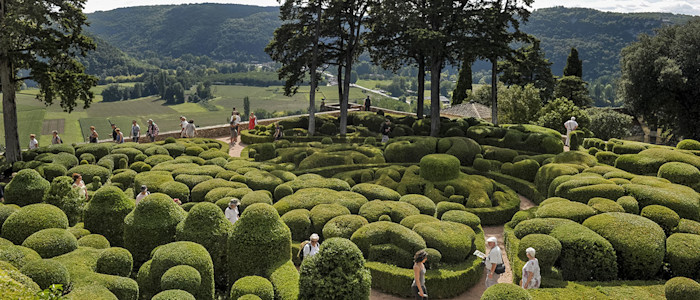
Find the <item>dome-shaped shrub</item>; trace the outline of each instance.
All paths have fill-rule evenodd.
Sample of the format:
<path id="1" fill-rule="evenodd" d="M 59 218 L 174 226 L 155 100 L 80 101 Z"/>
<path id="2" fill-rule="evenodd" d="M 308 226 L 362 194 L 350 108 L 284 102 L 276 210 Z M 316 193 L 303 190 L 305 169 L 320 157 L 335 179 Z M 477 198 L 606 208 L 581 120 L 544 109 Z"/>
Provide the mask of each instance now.
<path id="1" fill-rule="evenodd" d="M 180 241 L 163 245 L 157 248 L 153 253 L 153 258 L 141 268 L 138 275 L 138 279 L 140 290 L 146 298 L 160 291 L 161 281 L 164 274 L 173 267 L 181 265 L 186 265 L 195 269 L 199 274 L 201 278 L 201 283 L 197 289 L 192 294 L 197 299 L 214 299 L 214 271 L 211 257 L 205 248 L 199 244 L 187 241 Z M 149 268 L 147 272 L 141 272 L 145 267 Z"/>
<path id="2" fill-rule="evenodd" d="M 458 210 L 452 210 L 444 213 L 441 217 L 441 221 L 447 221 L 459 223 L 466 225 L 470 227 L 475 230 L 476 230 L 481 223 L 480 218 L 474 214 L 466 211 Z"/>
<path id="3" fill-rule="evenodd" d="M 423 195 L 413 194 L 409 194 L 401 197 L 399 201 L 402 202 L 406 202 L 418 208 L 421 214 L 429 215 L 431 216 L 435 214 L 436 206 L 434 202 L 429 198 Z"/>
<path id="4" fill-rule="evenodd" d="M 650 205 L 643 208 L 640 215 L 657 223 L 664 231 L 668 235 L 670 235 L 672 230 L 679 224 L 680 218 L 678 214 L 669 208 L 664 206 L 656 205 Z"/>
<path id="5" fill-rule="evenodd" d="M 665 254 L 665 234 L 661 227 L 649 219 L 635 215 L 623 213 L 605 213 L 588 218 L 583 224 L 608 240 L 614 247 L 618 259 L 619 275 L 624 278 L 634 279 L 643 278 L 650 278 L 654 276 L 662 265 Z"/>
<path id="6" fill-rule="evenodd" d="M 361 183 L 352 187 L 351 191 L 357 193 L 361 194 L 369 200 L 384 200 L 399 201 L 401 195 L 397 192 L 389 188 L 380 185 L 368 183 Z"/>
<path id="7" fill-rule="evenodd" d="M 130 169 L 138 173 L 146 172 L 151 170 L 152 168 L 152 166 L 142 161 L 137 161 L 133 163 L 132 163 L 130 167 Z"/>
<path id="8" fill-rule="evenodd" d="M 310 212 L 305 209 L 295 209 L 284 214 L 280 219 L 289 227 L 293 241 L 303 241 L 309 238 L 311 231 L 311 223 Z"/>
<path id="9" fill-rule="evenodd" d="M 185 291 L 177 289 L 175 290 L 169 290 L 163 291 L 155 295 L 151 300 L 196 300 L 196 299 L 193 295 L 186 291 Z M 173 145 L 171 144 L 165 144 L 168 145 Z"/>
<path id="10" fill-rule="evenodd" d="M 543 234 L 529 234 L 521 239 L 517 252 L 520 259 L 526 262 L 528 259 L 526 255 L 525 250 L 530 247 L 534 248 L 536 252 L 535 255 L 539 262 L 540 268 L 543 273 L 547 273 L 555 263 L 561 253 L 562 247 L 561 243 L 555 238 L 551 236 Z"/>
<path id="11" fill-rule="evenodd" d="M 263 300 L 274 300 L 274 289 L 272 283 L 264 277 L 256 276 L 247 276 L 239 279 L 233 284 L 230 291 L 230 295 L 229 299 L 239 299 L 245 295 L 254 295 L 258 297 Z"/>
<path id="12" fill-rule="evenodd" d="M 424 179 L 435 182 L 440 181 L 445 181 L 457 178 L 460 173 L 460 160 L 453 156 L 446 154 L 429 154 L 420 159 L 420 176 Z"/>
<path id="13" fill-rule="evenodd" d="M 664 286 L 665 294 L 666 299 L 671 300 L 693 300 L 700 299 L 700 283 L 699 283 L 692 279 L 684 277 L 674 277 L 666 282 Z"/>
<path id="14" fill-rule="evenodd" d="M 202 147 L 196 146 L 188 146 L 190 147 L 186 147 L 185 152 L 186 155 L 191 156 L 197 156 L 201 153 L 205 151 L 204 150 Z"/>
<path id="15" fill-rule="evenodd" d="M 22 246 L 35 250 L 42 258 L 50 258 L 70 252 L 78 248 L 77 240 L 74 235 L 69 232 L 65 229 L 55 228 L 47 228 L 34 233 L 25 239 Z"/>
<path id="16" fill-rule="evenodd" d="M 325 239 L 336 237 L 340 237 L 350 239 L 353 233 L 363 226 L 369 223 L 364 217 L 357 215 L 342 215 L 333 218 L 324 225 L 322 232 Z"/>
<path id="17" fill-rule="evenodd" d="M 416 224 L 422 223 L 435 222 L 439 222 L 440 220 L 432 216 L 424 215 L 413 215 L 407 217 L 402 220 L 401 219 L 400 225 L 401 225 L 412 230 Z M 387 217 L 389 216 L 383 215 L 382 218 L 385 217 L 389 218 Z M 381 218 L 380 219 L 380 221 L 384 221 Z M 390 217 L 388 221 L 391 221 Z"/>
<path id="18" fill-rule="evenodd" d="M 246 185 L 238 182 L 233 182 L 221 179 L 213 179 L 197 184 L 191 191 L 191 201 L 196 202 L 200 202 L 205 201 L 205 196 L 211 191 L 216 188 L 228 187 L 229 188 L 242 188 L 247 187 Z M 216 198 L 208 202 L 214 202 L 221 198 Z"/>
<path id="19" fill-rule="evenodd" d="M 486 289 L 482 295 L 480 299 L 483 300 L 502 300 L 506 299 L 511 300 L 529 300 L 533 299 L 531 295 L 524 289 L 514 284 L 508 283 L 499 283 Z"/>
<path id="20" fill-rule="evenodd" d="M 426 243 L 420 235 L 410 229 L 395 223 L 382 221 L 367 224 L 353 233 L 351 239 L 369 260 L 383 262 L 405 267 L 410 267 L 413 255 L 417 251 L 426 248 Z M 409 266 L 404 266 L 409 262 Z"/>
<path id="21" fill-rule="evenodd" d="M 162 155 L 169 155 L 169 152 L 164 147 L 160 146 L 151 146 L 144 150 L 144 155 L 145 154 L 151 157 L 153 156 Z"/>
<path id="22" fill-rule="evenodd" d="M 198 175 L 180 174 L 175 177 L 175 181 L 181 182 L 188 186 L 190 190 L 196 186 L 196 185 L 205 181 L 213 179 L 214 178 L 208 175 Z"/>
<path id="23" fill-rule="evenodd" d="M 666 257 L 672 272 L 676 276 L 683 276 L 693 278 L 700 278 L 700 235 L 681 233 L 673 233 L 666 241 Z"/>
<path id="24" fill-rule="evenodd" d="M 66 175 L 67 171 L 66 167 L 60 164 L 53 163 L 49 163 L 43 165 L 39 168 L 40 172 L 46 180 L 51 181 L 55 178 L 57 177 Z"/>
<path id="25" fill-rule="evenodd" d="M 588 218 L 596 214 L 596 211 L 591 207 L 582 203 L 571 201 L 563 201 L 543 206 L 542 206 L 537 210 L 536 215 L 539 218 L 559 218 L 568 219 L 576 222 L 581 223 Z"/>
<path id="26" fill-rule="evenodd" d="M 321 234 L 323 228 L 327 222 L 334 218 L 338 216 L 345 215 L 350 215 L 350 211 L 345 207 L 341 205 L 337 204 L 319 204 L 310 210 L 310 215 L 312 226 L 312 232 L 316 233 Z"/>
<path id="27" fill-rule="evenodd" d="M 95 177 L 99 177 L 104 180 L 111 177 L 111 171 L 108 169 L 101 166 L 95 165 L 79 165 L 68 170 L 67 174 L 72 174 L 76 173 L 81 174 L 85 183 L 88 184 L 92 183 Z"/>
<path id="28" fill-rule="evenodd" d="M 159 187 L 159 191 L 169 196 L 174 199 L 176 198 L 181 200 L 183 202 L 187 202 L 189 198 L 190 193 L 190 189 L 183 183 L 175 181 L 171 181 L 165 183 Z"/>
<path id="29" fill-rule="evenodd" d="M 624 196 L 619 198 L 615 201 L 621 206 L 622 206 L 626 213 L 635 214 L 639 214 L 639 205 L 637 201 L 634 197 L 628 196 Z"/>
<path id="30" fill-rule="evenodd" d="M 700 142 L 692 139 L 684 139 L 678 143 L 676 147 L 679 149 L 688 150 L 700 150 Z"/>
<path id="31" fill-rule="evenodd" d="M 53 284 L 60 284 L 66 287 L 70 282 L 70 274 L 64 265 L 57 261 L 46 259 L 35 260 L 28 263 L 20 269 L 21 272 L 29 277 L 39 285 L 40 289 L 46 289 Z"/>
<path id="32" fill-rule="evenodd" d="M 133 267 L 133 258 L 130 252 L 124 248 L 116 247 L 104 249 L 97 260 L 95 271 L 99 273 L 124 277 L 129 277 Z"/>
<path id="33" fill-rule="evenodd" d="M 455 263 L 463 261 L 472 253 L 475 247 L 474 244 L 475 232 L 469 226 L 458 223 L 441 221 L 437 222 L 419 223 L 413 227 L 413 231 L 419 234 L 425 241 L 427 247 L 436 249 L 442 254 L 442 261 L 449 263 Z"/>
<path id="34" fill-rule="evenodd" d="M 659 177 L 667 179 L 673 183 L 684 185 L 692 187 L 700 182 L 700 170 L 696 167 L 690 164 L 685 163 L 681 162 L 669 162 L 662 165 L 659 169 L 657 175 Z"/>
<path id="35" fill-rule="evenodd" d="M 30 169 L 26 169 L 18 172 L 9 183 L 5 186 L 4 193 L 5 204 L 16 204 L 20 206 L 25 206 L 31 204 L 41 203 L 45 194 L 50 189 L 50 183 L 40 175 L 37 171 Z"/>
<path id="36" fill-rule="evenodd" d="M 34 233 L 43 229 L 52 228 L 68 228 L 68 219 L 64 212 L 52 205 L 46 204 L 33 204 L 24 207 L 12 214 L 2 225 L 2 237 L 11 241 L 15 244 L 20 244 L 29 236 Z"/>
<path id="37" fill-rule="evenodd" d="M 5 261 L 13 265 L 15 268 L 20 269 L 29 262 L 36 260 L 41 260 L 41 256 L 35 251 L 29 248 L 21 246 L 13 245 L 6 246 L 0 247 L 0 261 Z"/>
<path id="38" fill-rule="evenodd" d="M 371 275 L 365 264 L 365 260 L 359 248 L 349 240 L 341 238 L 332 238 L 325 241 L 316 255 L 304 260 L 300 269 L 300 299 L 316 299 L 320 298 L 335 299 L 369 299 L 371 287 Z"/>
<path id="39" fill-rule="evenodd" d="M 271 205 L 273 204 L 272 198 L 270 192 L 263 190 L 260 190 L 247 193 L 242 197 L 240 199 L 240 203 L 239 210 L 241 213 L 249 206 L 256 203 L 265 203 Z"/>
<path id="40" fill-rule="evenodd" d="M 106 249 L 110 247 L 110 243 L 109 242 L 103 235 L 95 234 L 89 234 L 78 239 L 78 246 L 85 247 L 91 247 L 97 249 Z"/>
<path id="41" fill-rule="evenodd" d="M 377 222 L 382 215 L 388 215 L 394 223 L 400 223 L 403 218 L 413 215 L 417 215 L 421 212 L 412 205 L 406 202 L 390 201 L 375 200 L 367 203 L 362 206 L 359 211 L 359 215 L 363 216 L 370 222 Z"/>
<path id="42" fill-rule="evenodd" d="M 174 241 L 176 225 L 185 218 L 186 214 L 170 197 L 164 194 L 154 193 L 144 198 L 135 209 L 124 218 L 124 246 L 132 253 L 135 263 L 139 265 L 147 260 L 152 250 L 156 247 Z"/>
<path id="43" fill-rule="evenodd" d="M 614 212 L 625 212 L 625 209 L 619 204 L 612 200 L 598 197 L 593 197 L 588 202 L 588 206 L 591 206 L 597 213 Z"/>
<path id="44" fill-rule="evenodd" d="M 191 294 L 196 294 L 201 284 L 201 277 L 198 271 L 193 267 L 186 265 L 178 265 L 167 270 L 162 276 L 160 282 L 161 291 L 162 290 L 181 289 L 190 293 Z"/>
<path id="45" fill-rule="evenodd" d="M 17 205 L 13 204 L 4 205 L 6 204 L 0 204 L 0 233 L 1 231 L 1 227 L 2 225 L 9 216 L 16 211 L 17 211 L 21 208 Z"/>
<path id="46" fill-rule="evenodd" d="M 118 188 L 111 186 L 104 186 L 97 191 L 86 207 L 84 217 L 84 227 L 94 234 L 100 234 L 107 238 L 112 246 L 123 246 L 124 224 L 124 219 L 134 208 L 134 201 L 128 198 L 127 195 Z"/>

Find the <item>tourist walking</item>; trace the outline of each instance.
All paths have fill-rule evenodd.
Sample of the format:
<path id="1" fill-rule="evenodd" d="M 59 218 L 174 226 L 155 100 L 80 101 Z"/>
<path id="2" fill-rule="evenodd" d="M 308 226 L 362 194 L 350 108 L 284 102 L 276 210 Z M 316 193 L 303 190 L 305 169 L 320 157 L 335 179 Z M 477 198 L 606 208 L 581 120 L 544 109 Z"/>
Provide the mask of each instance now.
<path id="1" fill-rule="evenodd" d="M 117 130 L 116 124 L 110 122 L 112 130 L 113 130 L 112 134 L 113 142 L 116 142 L 117 140 L 118 134 L 116 128 Z"/>
<path id="2" fill-rule="evenodd" d="M 251 112 L 249 116 L 248 129 L 251 130 L 255 129 L 255 127 L 257 124 L 257 119 L 254 113 Z"/>
<path id="3" fill-rule="evenodd" d="M 189 121 L 185 127 L 185 137 L 190 138 L 194 138 L 196 133 L 196 127 L 194 123 L 194 120 L 189 120 Z"/>
<path id="4" fill-rule="evenodd" d="M 412 292 L 416 300 L 424 300 L 428 299 L 427 290 L 425 284 L 425 275 L 426 271 L 425 264 L 427 260 L 427 252 L 424 250 L 420 250 L 414 254 L 414 263 L 413 267 L 414 275 L 414 279 L 411 286 Z"/>
<path id="5" fill-rule="evenodd" d="M 62 139 L 58 136 L 58 132 L 57 130 L 53 130 L 52 133 L 53 134 L 52 141 L 52 145 L 58 144 L 62 144 L 63 143 Z"/>
<path id="6" fill-rule="evenodd" d="M 180 118 L 180 122 L 181 130 L 180 137 L 183 138 L 187 137 L 185 131 L 188 123 L 185 116 L 181 116 Z"/>
<path id="7" fill-rule="evenodd" d="M 36 149 L 39 147 L 39 143 L 37 139 L 35 134 L 30 134 L 29 149 L 30 150 Z"/>
<path id="8" fill-rule="evenodd" d="M 535 289 L 540 287 L 541 281 L 541 276 L 540 271 L 539 262 L 537 258 L 535 258 L 536 250 L 530 247 L 525 250 L 528 260 L 524 266 L 522 270 L 522 278 L 520 283 L 522 288 L 527 289 Z"/>
<path id="9" fill-rule="evenodd" d="M 237 198 L 234 198 L 230 200 L 229 205 L 226 209 L 225 212 L 225 216 L 233 225 L 239 218 L 239 213 L 238 209 L 239 201 Z"/>
<path id="10" fill-rule="evenodd" d="M 82 175 L 78 173 L 73 173 L 72 176 L 74 182 L 72 185 L 73 188 L 78 190 L 78 195 L 85 198 L 86 202 L 88 199 L 88 195 L 87 188 L 83 180 L 82 179 Z"/>
<path id="11" fill-rule="evenodd" d="M 501 250 L 497 243 L 497 238 L 492 236 L 487 239 L 487 244 L 490 249 L 489 253 L 486 258 L 485 262 L 486 272 L 486 279 L 485 283 L 487 288 L 496 284 L 501 274 L 505 271 L 505 267 L 503 263 L 502 255 Z"/>
<path id="12" fill-rule="evenodd" d="M 576 118 L 572 116 L 570 120 L 569 120 L 564 123 L 564 127 L 565 127 L 567 132 L 566 135 L 566 146 L 568 147 L 570 146 L 570 142 L 571 132 L 577 129 L 579 125 L 575 120 L 576 120 Z"/>
<path id="13" fill-rule="evenodd" d="M 307 258 L 315 255 L 319 250 L 320 245 L 319 241 L 319 237 L 317 233 L 313 233 L 310 237 L 309 241 L 306 241 L 302 243 L 301 248 L 301 256 L 300 258 L 302 261 Z"/>
<path id="14" fill-rule="evenodd" d="M 150 119 L 146 122 L 148 123 L 147 136 L 151 140 L 149 141 L 154 142 L 159 133 L 159 130 L 157 124 L 151 119 Z"/>
<path id="15" fill-rule="evenodd" d="M 116 128 L 115 130 L 117 134 L 117 136 L 115 142 L 115 143 L 120 144 L 124 143 L 124 138 L 123 134 L 120 130 L 120 128 Z"/>
<path id="16" fill-rule="evenodd" d="M 278 122 L 275 122 L 275 131 L 273 137 L 275 141 L 280 139 L 282 137 L 283 133 L 281 127 Z"/>
<path id="17" fill-rule="evenodd" d="M 230 140 L 230 144 L 233 145 L 238 142 L 237 141 L 238 135 L 239 134 L 238 129 L 239 123 L 240 125 L 241 120 L 239 112 L 235 110 L 235 107 L 229 120 L 231 133 Z"/>
<path id="18" fill-rule="evenodd" d="M 136 120 L 133 120 L 132 123 L 131 133 L 132 141 L 136 143 L 138 143 L 138 142 L 140 135 L 140 126 L 138 125 Z"/>
<path id="19" fill-rule="evenodd" d="M 366 111 L 370 111 L 371 109 L 371 101 L 369 96 L 367 96 L 364 102 L 364 110 Z"/>
<path id="20" fill-rule="evenodd" d="M 150 191 L 149 193 L 146 185 L 142 185 L 140 189 L 140 193 L 136 196 L 135 200 L 135 204 L 138 205 L 142 199 L 143 200 L 146 196 L 150 195 Z"/>
<path id="21" fill-rule="evenodd" d="M 99 136 L 94 126 L 90 126 L 90 130 L 91 132 L 89 136 L 88 135 L 89 143 L 98 143 L 98 138 Z"/>
<path id="22" fill-rule="evenodd" d="M 380 128 L 380 133 L 382 134 L 382 138 L 381 142 L 384 143 L 388 142 L 389 139 L 389 135 L 391 131 L 391 123 L 389 119 L 387 118 L 386 118 L 384 124 L 383 122 Z"/>

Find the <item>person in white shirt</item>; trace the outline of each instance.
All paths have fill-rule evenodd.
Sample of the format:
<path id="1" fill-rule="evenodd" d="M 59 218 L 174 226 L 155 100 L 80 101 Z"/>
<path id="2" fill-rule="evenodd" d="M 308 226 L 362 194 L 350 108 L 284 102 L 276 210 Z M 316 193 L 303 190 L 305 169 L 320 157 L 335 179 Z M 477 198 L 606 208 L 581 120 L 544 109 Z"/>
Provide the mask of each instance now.
<path id="1" fill-rule="evenodd" d="M 132 126 L 131 133 L 132 141 L 136 143 L 138 143 L 138 142 L 140 135 L 140 126 L 138 125 L 136 120 L 132 120 Z"/>
<path id="2" fill-rule="evenodd" d="M 486 272 L 486 279 L 485 283 L 487 288 L 496 284 L 497 284 L 500 274 L 495 273 L 496 266 L 503 263 L 501 251 L 497 244 L 497 237 L 489 237 L 487 240 L 487 244 L 490 249 L 489 253 L 486 258 L 485 262 Z"/>
<path id="3" fill-rule="evenodd" d="M 29 150 L 36 149 L 39 147 L 39 144 L 37 140 L 36 139 L 36 135 L 34 134 L 30 134 Z"/>
<path id="4" fill-rule="evenodd" d="M 304 248 L 302 249 L 303 253 L 303 259 L 313 256 L 319 251 L 319 238 L 318 234 L 314 233 L 310 236 L 310 242 L 304 245 Z"/>
<path id="5" fill-rule="evenodd" d="M 143 199 L 147 196 L 150 195 L 150 192 L 148 192 L 147 187 L 146 185 L 142 185 L 141 188 L 141 192 L 137 195 L 135 200 L 135 204 L 138 205 L 142 199 Z"/>
<path id="6" fill-rule="evenodd" d="M 567 131 L 566 145 L 567 147 L 570 146 L 570 142 L 571 132 L 577 129 L 579 125 L 575 120 L 577 119 L 575 117 L 571 117 L 571 119 L 570 120 L 565 122 L 564 125 Z"/>
<path id="7" fill-rule="evenodd" d="M 235 198 L 233 198 L 229 203 L 229 207 L 226 208 L 225 212 L 225 216 L 233 225 L 239 218 L 239 212 L 238 210 L 239 200 Z"/>
<path id="8" fill-rule="evenodd" d="M 192 138 L 196 137 L 195 136 L 196 131 L 196 127 L 194 123 L 194 120 L 189 120 L 189 121 L 185 128 L 185 137 Z"/>
<path id="9" fill-rule="evenodd" d="M 186 127 L 188 123 L 184 115 L 180 117 L 181 123 L 180 122 L 181 130 L 181 137 L 186 137 L 186 132 L 185 134 Z"/>
<path id="10" fill-rule="evenodd" d="M 540 271 L 539 262 L 535 256 L 536 252 L 534 248 L 530 247 L 525 250 L 528 259 L 527 263 L 523 266 L 522 272 L 521 287 L 524 289 L 535 289 L 540 287 L 541 280 L 541 276 Z"/>

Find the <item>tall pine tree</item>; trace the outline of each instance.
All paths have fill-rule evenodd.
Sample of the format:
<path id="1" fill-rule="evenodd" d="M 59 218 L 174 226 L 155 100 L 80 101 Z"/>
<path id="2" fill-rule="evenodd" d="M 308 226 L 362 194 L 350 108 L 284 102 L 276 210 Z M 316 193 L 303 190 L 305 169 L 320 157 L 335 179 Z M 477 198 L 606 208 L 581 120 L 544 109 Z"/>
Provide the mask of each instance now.
<path id="1" fill-rule="evenodd" d="M 579 58 L 578 52 L 576 48 L 572 47 L 569 56 L 568 56 L 566 65 L 563 71 L 563 76 L 574 76 L 582 78 L 582 62 Z"/>
<path id="2" fill-rule="evenodd" d="M 472 57 L 468 57 L 463 61 L 459 72 L 458 77 L 457 83 L 453 92 L 452 99 L 452 105 L 457 105 L 462 103 L 468 96 L 468 91 L 472 89 L 472 64 L 474 63 L 474 59 Z"/>

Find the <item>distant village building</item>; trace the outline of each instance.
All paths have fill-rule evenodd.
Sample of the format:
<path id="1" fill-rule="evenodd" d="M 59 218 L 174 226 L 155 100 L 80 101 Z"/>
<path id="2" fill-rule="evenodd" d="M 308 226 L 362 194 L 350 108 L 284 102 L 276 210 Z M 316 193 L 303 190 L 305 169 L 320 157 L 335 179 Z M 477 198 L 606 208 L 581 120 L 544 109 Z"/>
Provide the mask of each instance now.
<path id="1" fill-rule="evenodd" d="M 450 105 L 450 101 L 449 98 L 446 97 L 441 95 L 439 98 L 443 106 L 448 106 Z M 427 97 L 426 100 L 431 100 L 431 98 L 429 97 Z"/>
<path id="2" fill-rule="evenodd" d="M 463 103 L 441 110 L 441 115 L 446 115 L 465 118 L 472 117 L 485 120 L 490 122 L 492 118 L 491 117 L 491 108 L 482 104 L 477 103 L 473 101 Z"/>

